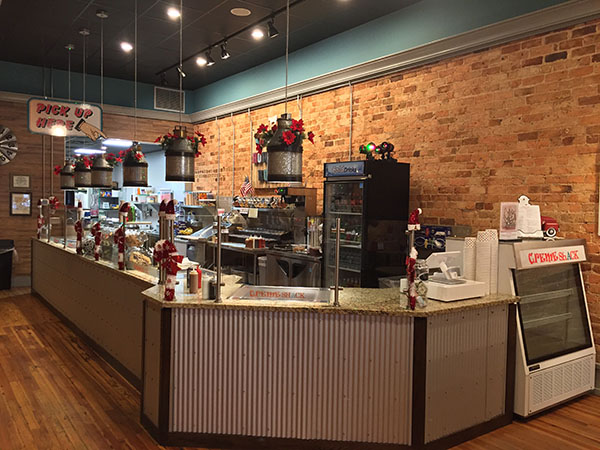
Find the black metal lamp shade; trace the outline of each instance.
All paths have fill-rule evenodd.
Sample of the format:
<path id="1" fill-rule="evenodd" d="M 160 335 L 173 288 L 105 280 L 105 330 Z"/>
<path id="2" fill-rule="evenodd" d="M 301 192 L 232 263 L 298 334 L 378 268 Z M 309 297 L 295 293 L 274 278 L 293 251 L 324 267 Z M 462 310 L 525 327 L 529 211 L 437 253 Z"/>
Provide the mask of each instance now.
<path id="1" fill-rule="evenodd" d="M 187 139 L 187 130 L 185 126 L 175 126 L 173 133 L 176 137 L 170 140 L 165 149 L 166 171 L 165 180 L 172 182 L 195 182 L 195 173 L 194 168 L 196 151 L 193 147 L 193 142 Z"/>
<path id="2" fill-rule="evenodd" d="M 103 154 L 99 155 L 95 158 L 91 168 L 91 185 L 96 188 L 111 189 L 112 187 L 112 181 L 113 167 L 108 163 Z"/>

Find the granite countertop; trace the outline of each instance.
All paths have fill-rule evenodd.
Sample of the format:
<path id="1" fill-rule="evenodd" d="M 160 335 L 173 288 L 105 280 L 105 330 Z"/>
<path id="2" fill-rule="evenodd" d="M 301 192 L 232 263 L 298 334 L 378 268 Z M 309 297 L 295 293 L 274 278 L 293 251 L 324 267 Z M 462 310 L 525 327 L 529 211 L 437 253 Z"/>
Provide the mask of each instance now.
<path id="1" fill-rule="evenodd" d="M 163 301 L 164 288 L 160 286 L 154 286 L 143 292 L 144 297 L 152 301 L 155 305 L 165 308 L 237 309 L 248 310 L 291 311 L 312 312 L 334 314 L 404 315 L 409 315 L 415 317 L 424 317 L 517 302 L 519 298 L 509 295 L 500 294 L 452 302 L 442 302 L 429 299 L 426 308 L 417 308 L 413 311 L 406 309 L 407 299 L 398 289 L 352 288 L 346 288 L 340 292 L 340 307 L 335 307 L 329 304 L 323 303 L 300 301 L 248 300 L 238 300 L 228 299 L 241 285 L 237 284 L 240 278 L 234 275 L 224 275 L 222 293 L 223 303 L 217 303 L 213 300 L 203 300 L 196 294 L 184 294 L 182 285 L 177 285 L 176 290 L 175 300 L 171 302 Z"/>
<path id="2" fill-rule="evenodd" d="M 102 259 L 96 261 L 92 258 L 77 254 L 75 249 L 69 247 L 65 248 L 63 244 L 52 242 L 48 242 L 45 240 L 34 239 L 43 244 L 48 245 L 57 249 L 72 254 L 75 258 L 80 258 L 83 262 L 100 266 L 105 269 L 110 270 L 122 276 L 133 277 L 150 284 L 156 284 L 158 281 L 157 277 L 152 276 L 146 273 L 140 271 L 128 269 L 129 270 L 119 270 L 117 266 L 113 263 Z"/>

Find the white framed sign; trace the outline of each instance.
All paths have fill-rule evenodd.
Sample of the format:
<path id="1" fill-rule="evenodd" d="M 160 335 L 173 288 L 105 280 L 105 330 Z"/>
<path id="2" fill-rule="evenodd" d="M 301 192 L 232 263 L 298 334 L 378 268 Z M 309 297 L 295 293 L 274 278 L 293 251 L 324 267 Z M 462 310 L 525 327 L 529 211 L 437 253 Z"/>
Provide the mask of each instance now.
<path id="1" fill-rule="evenodd" d="M 575 246 L 555 247 L 521 250 L 520 253 L 521 264 L 523 268 L 527 268 L 559 264 L 572 263 L 578 263 L 586 261 L 585 247 L 582 245 L 573 245 Z"/>
<path id="2" fill-rule="evenodd" d="M 51 99 L 39 98 L 30 98 L 28 101 L 28 127 L 30 132 L 37 134 L 42 134 L 56 136 L 90 136 L 89 129 L 93 129 L 102 130 L 103 123 L 102 114 L 102 109 L 96 105 L 65 101 L 56 101 Z"/>

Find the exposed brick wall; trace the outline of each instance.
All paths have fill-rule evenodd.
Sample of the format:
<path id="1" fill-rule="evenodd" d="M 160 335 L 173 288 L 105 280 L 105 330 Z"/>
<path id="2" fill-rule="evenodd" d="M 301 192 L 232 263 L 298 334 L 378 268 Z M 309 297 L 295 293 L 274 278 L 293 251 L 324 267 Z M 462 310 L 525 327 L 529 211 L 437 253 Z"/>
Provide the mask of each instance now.
<path id="1" fill-rule="evenodd" d="M 558 218 L 564 238 L 586 238 L 591 263 L 585 265 L 585 278 L 596 343 L 600 343 L 600 240 L 598 236 L 598 162 L 600 135 L 600 20 L 533 37 L 354 85 L 352 158 L 359 159 L 358 148 L 363 142 L 388 140 L 396 145 L 396 158 L 411 165 L 411 205 L 423 207 L 426 223 L 468 224 L 475 230 L 498 226 L 500 201 L 514 201 L 521 194 L 527 194 L 543 213 Z M 350 87 L 302 98 L 303 120 L 317 135 L 316 145 L 306 144 L 304 148 L 304 176 L 307 186 L 321 188 L 323 162 L 348 159 Z M 197 166 L 197 187 L 217 191 L 217 122 L 196 125 L 210 140 Z M 235 174 L 234 185 L 236 191 L 250 170 L 251 136 L 250 121 L 247 113 L 233 116 L 236 129 Z M 231 121 L 229 117 L 218 121 L 221 133 L 221 169 L 220 188 L 223 195 L 230 195 L 232 182 Z M 252 111 L 251 118 L 255 128 L 271 116 L 283 113 L 283 105 Z M 295 118 L 299 116 L 295 99 L 289 103 Z"/>

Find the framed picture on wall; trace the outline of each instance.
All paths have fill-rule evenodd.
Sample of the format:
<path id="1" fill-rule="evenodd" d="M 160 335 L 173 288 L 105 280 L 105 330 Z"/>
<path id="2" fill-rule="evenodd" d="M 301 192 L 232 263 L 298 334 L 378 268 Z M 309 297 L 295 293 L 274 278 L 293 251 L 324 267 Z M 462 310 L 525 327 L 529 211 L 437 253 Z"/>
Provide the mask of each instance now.
<path id="1" fill-rule="evenodd" d="M 31 216 L 32 192 L 10 192 L 10 216 Z"/>
<path id="2" fill-rule="evenodd" d="M 31 180 L 29 175 L 10 174 L 10 190 L 20 190 L 22 189 L 27 190 L 31 189 Z"/>

